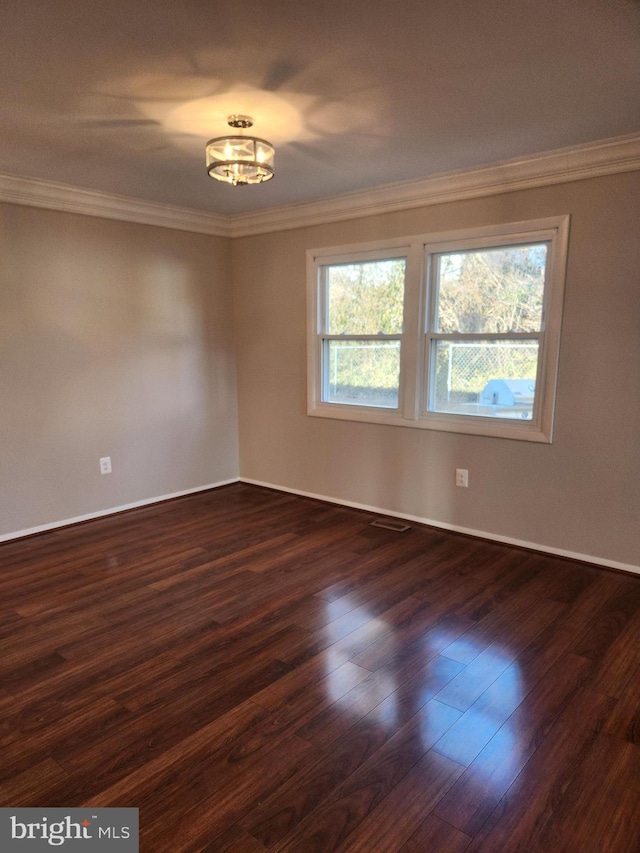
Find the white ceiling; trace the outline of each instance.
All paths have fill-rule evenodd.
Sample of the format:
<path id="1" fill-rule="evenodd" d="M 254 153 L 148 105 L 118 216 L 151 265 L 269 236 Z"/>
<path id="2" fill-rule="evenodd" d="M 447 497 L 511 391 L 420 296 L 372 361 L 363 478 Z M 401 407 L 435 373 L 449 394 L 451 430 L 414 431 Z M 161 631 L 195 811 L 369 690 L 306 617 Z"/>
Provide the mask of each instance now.
<path id="1" fill-rule="evenodd" d="M 381 0 L 243 0 L 99 0 L 3 0 L 0 17 L 0 172 L 59 182 L 125 196 L 227 215 L 291 204 L 640 132 L 640 4 L 635 0 Z M 254 132 L 276 144 L 276 178 L 258 187 L 234 188 L 211 180 L 204 169 L 204 142 L 226 131 L 226 115 L 246 112 L 255 118 Z"/>

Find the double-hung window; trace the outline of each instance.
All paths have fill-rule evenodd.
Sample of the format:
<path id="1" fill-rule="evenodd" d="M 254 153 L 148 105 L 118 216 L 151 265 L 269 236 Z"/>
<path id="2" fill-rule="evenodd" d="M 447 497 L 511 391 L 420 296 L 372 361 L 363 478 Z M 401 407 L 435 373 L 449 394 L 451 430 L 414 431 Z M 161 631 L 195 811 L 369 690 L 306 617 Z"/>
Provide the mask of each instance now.
<path id="1" fill-rule="evenodd" d="M 423 235 L 391 243 L 308 252 L 309 286 L 309 375 L 308 412 L 312 415 L 547 442 L 551 440 L 569 217 L 557 218 L 442 234 Z"/>
<path id="2" fill-rule="evenodd" d="M 374 254 L 356 259 L 342 259 L 335 263 L 325 263 L 320 267 L 321 285 L 319 292 L 322 331 L 320 337 L 322 373 L 322 401 L 332 404 L 397 410 L 399 403 L 401 352 L 403 325 L 406 257 L 387 252 L 378 257 Z"/>

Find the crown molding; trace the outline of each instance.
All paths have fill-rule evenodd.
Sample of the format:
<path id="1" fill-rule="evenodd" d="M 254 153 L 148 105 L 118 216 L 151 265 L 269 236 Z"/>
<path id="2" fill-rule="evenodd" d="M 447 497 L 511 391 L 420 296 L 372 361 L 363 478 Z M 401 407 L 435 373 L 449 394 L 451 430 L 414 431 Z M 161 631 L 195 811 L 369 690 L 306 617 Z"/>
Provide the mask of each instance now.
<path id="1" fill-rule="evenodd" d="M 150 202 L 58 183 L 0 173 L 0 201 L 223 237 L 242 237 L 328 223 L 561 183 L 640 169 L 640 133 L 531 156 L 507 160 L 482 167 L 453 171 L 424 179 L 399 183 L 314 201 L 228 216 Z"/>
<path id="2" fill-rule="evenodd" d="M 232 236 L 228 217 L 185 208 L 172 206 L 81 188 L 59 183 L 0 173 L 0 202 L 4 202 L 155 226 L 224 237 Z"/>
<path id="3" fill-rule="evenodd" d="M 640 135 L 635 134 L 603 141 L 565 148 L 539 155 L 502 161 L 487 166 L 444 173 L 421 180 L 397 183 L 359 192 L 355 192 L 307 203 L 230 216 L 232 237 L 248 236 L 363 217 L 549 185 L 640 169 Z"/>

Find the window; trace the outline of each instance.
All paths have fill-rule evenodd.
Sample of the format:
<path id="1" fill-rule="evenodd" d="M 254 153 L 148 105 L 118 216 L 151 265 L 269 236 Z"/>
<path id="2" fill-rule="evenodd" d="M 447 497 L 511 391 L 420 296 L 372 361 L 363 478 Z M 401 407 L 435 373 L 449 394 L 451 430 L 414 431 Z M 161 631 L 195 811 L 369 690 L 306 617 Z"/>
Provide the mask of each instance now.
<path id="1" fill-rule="evenodd" d="M 568 216 L 461 232 L 420 236 L 391 243 L 308 252 L 309 286 L 309 388 L 308 411 L 310 415 L 541 441 L 551 441 L 568 226 Z"/>
<path id="2" fill-rule="evenodd" d="M 322 341 L 323 385 L 322 400 L 331 403 L 398 409 L 399 395 L 401 339 L 402 339 L 405 271 L 405 259 L 401 257 L 326 265 L 321 266 L 322 285 L 321 289 L 323 326 Z"/>

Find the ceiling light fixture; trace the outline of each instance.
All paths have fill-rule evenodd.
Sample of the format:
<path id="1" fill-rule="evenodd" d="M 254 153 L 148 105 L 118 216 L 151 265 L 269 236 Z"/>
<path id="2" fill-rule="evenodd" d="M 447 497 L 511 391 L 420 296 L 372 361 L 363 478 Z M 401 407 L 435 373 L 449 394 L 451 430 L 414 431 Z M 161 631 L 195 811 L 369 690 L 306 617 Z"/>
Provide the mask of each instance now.
<path id="1" fill-rule="evenodd" d="M 267 141 L 256 137 L 240 135 L 231 135 L 210 140 L 206 145 L 206 165 L 208 173 L 212 178 L 238 186 L 261 183 L 274 177 L 273 167 L 275 151 L 273 145 Z M 230 127 L 242 130 L 252 127 L 253 121 L 251 117 L 242 115 L 232 115 L 227 118 Z"/>

